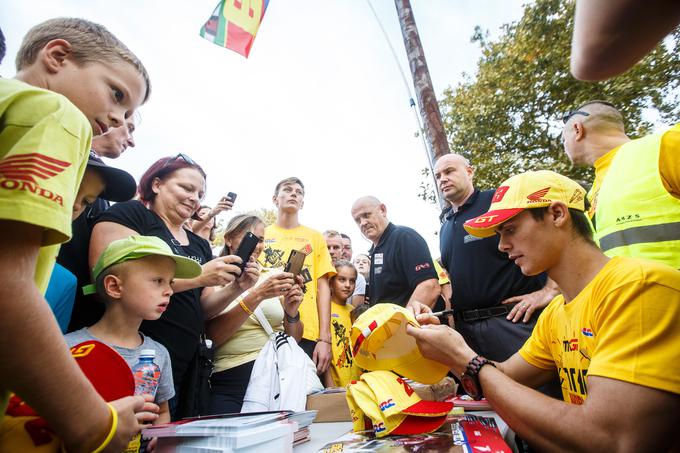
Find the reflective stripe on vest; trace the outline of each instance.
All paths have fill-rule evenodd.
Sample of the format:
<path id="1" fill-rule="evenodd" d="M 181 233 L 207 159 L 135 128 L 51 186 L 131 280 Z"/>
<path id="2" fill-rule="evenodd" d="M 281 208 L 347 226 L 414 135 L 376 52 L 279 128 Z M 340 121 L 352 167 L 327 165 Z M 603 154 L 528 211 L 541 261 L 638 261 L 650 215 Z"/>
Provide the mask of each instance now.
<path id="1" fill-rule="evenodd" d="M 624 144 L 617 152 L 603 181 L 599 192 L 595 216 L 596 238 L 603 251 L 609 256 L 625 256 L 652 259 L 680 269 L 680 200 L 669 194 L 663 185 L 658 167 L 661 142 L 664 132 L 647 136 Z"/>
<path id="2" fill-rule="evenodd" d="M 599 243 L 602 250 L 606 251 L 614 248 L 631 244 L 636 244 L 652 242 L 662 242 L 672 240 L 680 240 L 680 222 L 666 224 L 643 226 L 617 231 L 600 238 Z"/>

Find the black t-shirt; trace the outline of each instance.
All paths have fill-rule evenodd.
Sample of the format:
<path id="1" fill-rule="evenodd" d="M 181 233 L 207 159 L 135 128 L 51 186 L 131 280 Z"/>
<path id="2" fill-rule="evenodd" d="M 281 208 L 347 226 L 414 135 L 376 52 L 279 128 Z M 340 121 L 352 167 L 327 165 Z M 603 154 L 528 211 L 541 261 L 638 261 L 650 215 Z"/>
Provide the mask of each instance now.
<path id="1" fill-rule="evenodd" d="M 171 355 L 174 383 L 178 389 L 182 383 L 190 363 L 197 351 L 201 335 L 204 331 L 204 317 L 200 302 L 200 297 L 203 287 L 173 294 L 167 309 L 159 319 L 154 321 L 143 321 L 140 331 L 164 345 Z M 114 205 L 97 218 L 96 222 L 113 222 L 134 230 L 142 235 L 159 237 L 167 243 L 175 254 L 192 258 L 200 264 L 204 264 L 213 258 L 208 241 L 186 229 L 189 242 L 186 246 L 179 245 L 160 218 L 136 199 Z"/>
<path id="2" fill-rule="evenodd" d="M 481 239 L 471 235 L 463 228 L 464 222 L 488 211 L 495 190 L 481 192 L 476 189 L 469 199 L 454 213 L 450 211 L 446 212 L 440 232 L 440 248 L 442 264 L 449 274 L 453 292 L 452 304 L 456 309 L 465 310 L 484 308 L 498 305 L 504 299 L 533 292 L 543 288 L 547 278 L 545 274 L 531 277 L 524 276 L 518 266 L 508 259 L 507 254 L 498 250 L 499 235 Z"/>
<path id="3" fill-rule="evenodd" d="M 91 295 L 83 295 L 82 287 L 91 283 L 91 275 L 89 263 L 89 245 L 92 231 L 96 217 L 110 207 L 109 202 L 98 197 L 94 203 L 72 222 L 72 239 L 66 243 L 62 244 L 56 261 L 76 276 L 77 284 L 75 299 L 71 318 L 68 328 L 69 332 L 93 325 L 100 319 L 104 312 L 104 305 L 95 297 Z"/>
<path id="4" fill-rule="evenodd" d="M 368 298 L 371 305 L 388 302 L 403 306 L 407 304 L 413 292 L 418 284 L 429 279 L 437 279 L 437 274 L 426 242 L 416 231 L 408 227 L 396 225 L 389 223 L 376 246 L 372 247 L 370 251 L 371 264 L 369 276 Z"/>

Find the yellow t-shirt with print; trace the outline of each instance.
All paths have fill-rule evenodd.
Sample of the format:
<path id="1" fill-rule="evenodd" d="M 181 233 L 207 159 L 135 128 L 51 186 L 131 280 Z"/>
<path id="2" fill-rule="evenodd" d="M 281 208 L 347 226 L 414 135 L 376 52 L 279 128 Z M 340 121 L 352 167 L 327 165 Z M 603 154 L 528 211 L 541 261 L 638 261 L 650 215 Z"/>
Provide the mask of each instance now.
<path id="1" fill-rule="evenodd" d="M 587 396 L 587 375 L 595 375 L 632 383 L 673 393 L 680 394 L 680 295 L 680 271 L 649 260 L 615 257 L 610 260 L 588 285 L 570 302 L 565 304 L 563 295 L 557 296 L 541 314 L 531 336 L 518 353 L 529 363 L 543 369 L 557 369 L 561 380 L 564 401 L 580 405 Z"/>
<path id="2" fill-rule="evenodd" d="M 344 387 L 350 382 L 353 359 L 350 340 L 349 338 L 352 326 L 350 314 L 353 308 L 345 303 L 340 303 L 332 300 L 331 307 L 331 339 L 332 343 L 331 348 L 332 354 L 331 373 L 335 386 Z"/>
<path id="3" fill-rule="evenodd" d="M 300 307 L 301 320 L 304 324 L 303 338 L 314 341 L 319 337 L 319 323 L 317 305 L 317 280 L 324 276 L 331 277 L 336 274 L 323 236 L 317 231 L 301 225 L 291 229 L 284 229 L 274 224 L 269 226 L 265 230 L 265 247 L 259 258 L 260 265 L 269 268 L 283 268 L 287 261 L 291 250 L 304 250 L 307 256 L 304 262 L 302 274 L 306 281 L 306 291 Z"/>
<path id="4" fill-rule="evenodd" d="M 40 291 L 44 293 L 61 243 L 71 238 L 71 216 L 74 202 L 87 162 L 91 142 L 92 130 L 88 120 L 66 97 L 50 91 L 34 87 L 15 79 L 0 79 L 0 219 L 17 221 L 42 227 L 42 244 L 36 265 L 34 280 Z M 7 395 L 0 389 L 0 421 L 5 411 Z"/>

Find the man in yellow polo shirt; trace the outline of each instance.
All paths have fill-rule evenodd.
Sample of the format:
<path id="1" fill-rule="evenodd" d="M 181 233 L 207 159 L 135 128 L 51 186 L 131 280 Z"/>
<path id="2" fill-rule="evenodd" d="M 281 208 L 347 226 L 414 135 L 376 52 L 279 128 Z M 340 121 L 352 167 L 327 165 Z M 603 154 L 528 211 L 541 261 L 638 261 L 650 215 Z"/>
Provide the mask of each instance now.
<path id="1" fill-rule="evenodd" d="M 526 276 L 546 272 L 562 291 L 542 313 L 530 337 L 518 353 L 501 363 L 493 363 L 476 354 L 454 330 L 440 324 L 425 306 L 413 306 L 422 329 L 407 328 L 407 332 L 415 337 L 424 356 L 444 363 L 459 376 L 466 391 L 474 397 L 484 396 L 512 429 L 539 451 L 676 451 L 680 445 L 677 429 L 680 410 L 680 271 L 653 261 L 623 257 L 608 258 L 593 242 L 589 222 L 585 215 L 585 190 L 568 178 L 549 171 L 537 171 L 517 175 L 503 182 L 494 195 L 489 211 L 465 222 L 465 229 L 474 236 L 483 237 L 500 234 L 499 249 L 507 254 Z M 534 390 L 553 376 L 556 371 L 560 374 L 564 402 L 550 398 Z"/>
<path id="2" fill-rule="evenodd" d="M 590 101 L 564 116 L 563 138 L 565 151 L 574 164 L 595 166 L 595 180 L 589 195 L 591 206 L 589 214 L 595 229 L 595 236 L 599 245 L 608 256 L 625 256 L 652 259 L 680 270 L 680 125 L 632 141 L 625 133 L 622 116 L 612 104 L 604 101 Z"/>
<path id="3" fill-rule="evenodd" d="M 277 221 L 265 229 L 265 248 L 259 259 L 260 263 L 265 267 L 283 267 L 289 257 L 291 250 L 299 250 L 306 254 L 301 275 L 304 280 L 306 291 L 299 311 L 304 327 L 303 337 L 299 343 L 302 348 L 317 365 L 317 373 L 321 375 L 329 368 L 332 357 L 331 348 L 330 295 L 329 280 L 335 272 L 325 240 L 321 233 L 299 223 L 299 212 L 304 204 L 305 189 L 301 180 L 295 177 L 289 177 L 276 184 L 273 202 L 277 209 Z"/>

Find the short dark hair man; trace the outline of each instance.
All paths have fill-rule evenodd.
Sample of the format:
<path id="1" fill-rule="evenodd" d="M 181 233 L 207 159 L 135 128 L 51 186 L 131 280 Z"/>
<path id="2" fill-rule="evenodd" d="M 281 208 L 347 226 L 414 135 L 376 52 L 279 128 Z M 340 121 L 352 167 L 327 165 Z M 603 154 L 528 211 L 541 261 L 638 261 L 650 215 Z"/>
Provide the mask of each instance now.
<path id="1" fill-rule="evenodd" d="M 453 289 L 451 304 L 456 311 L 455 320 L 456 328 L 470 345 L 477 351 L 493 360 L 505 360 L 518 350 L 530 335 L 540 312 L 558 292 L 552 283 L 546 286 L 546 275 L 525 276 L 506 255 L 498 250 L 498 237 L 478 238 L 467 233 L 463 227 L 464 222 L 487 211 L 492 201 L 494 190 L 481 191 L 473 186 L 474 170 L 466 158 L 457 154 L 447 154 L 438 159 L 433 170 L 438 187 L 450 206 L 445 212 L 440 232 L 440 249 L 442 265 L 448 273 Z"/>
<path id="2" fill-rule="evenodd" d="M 545 272 L 557 283 L 562 291 L 543 312 L 532 334 L 520 351 L 502 363 L 492 363 L 477 354 L 453 329 L 439 325 L 436 318 L 427 314 L 428 308 L 414 304 L 415 311 L 423 328 L 407 327 L 407 332 L 415 337 L 424 356 L 445 363 L 462 380 L 465 390 L 477 397 L 484 396 L 515 432 L 541 451 L 676 451 L 680 444 L 677 434 L 677 423 L 680 415 L 680 272 L 660 263 L 623 257 L 608 258 L 593 242 L 585 211 L 585 190 L 568 178 L 549 171 L 538 171 L 517 175 L 503 182 L 497 190 L 489 211 L 465 223 L 466 229 L 475 236 L 500 235 L 499 247 L 527 276 Z M 560 373 L 564 402 L 549 398 L 531 389 L 548 380 L 556 372 Z M 540 190 L 541 197 L 529 197 Z"/>
<path id="3" fill-rule="evenodd" d="M 385 206 L 374 196 L 365 196 L 354 202 L 351 212 L 352 216 L 364 236 L 373 243 L 370 252 L 371 264 L 369 278 L 370 283 L 368 296 L 370 304 L 387 302 L 405 306 L 412 301 L 417 301 L 430 306 L 434 305 L 440 293 L 437 275 L 425 240 L 414 230 L 408 227 L 395 225 L 388 221 Z"/>
<path id="4" fill-rule="evenodd" d="M 319 375 L 329 368 L 331 358 L 330 307 L 330 295 L 329 278 L 336 274 L 323 236 L 317 231 L 300 224 L 299 213 L 304 204 L 305 189 L 301 179 L 294 177 L 289 177 L 277 183 L 272 200 L 278 211 L 276 223 L 265 228 L 265 248 L 260 259 L 266 267 L 283 267 L 292 249 L 303 250 L 307 255 L 303 269 L 303 277 L 306 276 L 306 292 L 299 310 L 304 327 L 303 337 L 299 344 L 315 362 Z"/>

